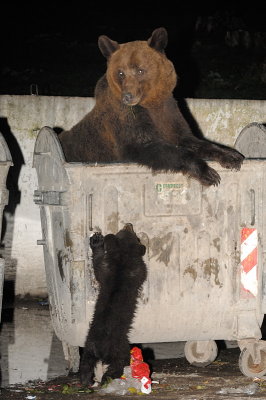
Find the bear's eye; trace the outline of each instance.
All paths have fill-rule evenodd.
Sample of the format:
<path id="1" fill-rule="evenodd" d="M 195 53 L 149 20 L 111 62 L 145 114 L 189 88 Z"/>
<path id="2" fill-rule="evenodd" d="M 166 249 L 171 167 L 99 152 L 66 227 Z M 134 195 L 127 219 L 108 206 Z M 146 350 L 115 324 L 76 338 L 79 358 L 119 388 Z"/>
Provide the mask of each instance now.
<path id="1" fill-rule="evenodd" d="M 124 72 L 120 70 L 118 72 L 118 77 L 121 79 L 123 79 L 125 76 Z"/>
<path id="2" fill-rule="evenodd" d="M 139 75 L 143 75 L 144 74 L 144 70 L 140 68 L 137 69 L 137 74 Z"/>

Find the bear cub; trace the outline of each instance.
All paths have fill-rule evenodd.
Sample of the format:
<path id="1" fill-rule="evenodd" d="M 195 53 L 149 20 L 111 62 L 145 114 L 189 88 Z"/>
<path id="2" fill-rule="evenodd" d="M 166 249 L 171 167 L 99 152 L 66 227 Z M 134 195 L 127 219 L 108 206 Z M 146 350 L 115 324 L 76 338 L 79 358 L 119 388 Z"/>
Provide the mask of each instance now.
<path id="1" fill-rule="evenodd" d="M 68 131 L 63 131 L 59 136 L 63 151 L 68 162 L 108 163 L 113 162 L 131 162 L 149 167 L 152 171 L 167 172 L 180 172 L 199 181 L 203 186 L 218 185 L 220 181 L 220 175 L 207 164 L 206 160 L 218 161 L 223 167 L 238 170 L 241 166 L 244 156 L 232 148 L 214 143 L 206 139 L 197 138 L 184 118 L 172 93 L 177 83 L 177 76 L 172 62 L 166 57 L 165 50 L 168 39 L 167 31 L 162 27 L 155 30 L 147 41 L 136 41 L 120 44 L 104 35 L 100 36 L 98 40 L 99 49 L 107 60 L 107 71 L 98 82 L 95 89 L 95 106 L 84 118 Z"/>
<path id="2" fill-rule="evenodd" d="M 142 257 L 145 253 L 146 249 L 140 242 L 133 229 L 133 225 L 128 223 L 115 235 L 109 234 L 104 237 L 99 233 L 94 234 L 90 239 L 90 245 L 92 249 L 92 258 L 95 277 L 99 284 L 99 291 L 92 320 L 90 326 L 81 358 L 80 365 L 80 379 L 82 384 L 91 385 L 94 383 L 94 369 L 97 363 L 100 361 L 107 366 L 107 370 L 102 377 L 101 384 L 107 382 L 109 377 L 113 379 L 121 377 L 124 367 L 130 364 L 130 348 L 128 335 L 133 319 L 137 304 L 137 300 L 140 289 L 147 276 L 147 269 Z"/>

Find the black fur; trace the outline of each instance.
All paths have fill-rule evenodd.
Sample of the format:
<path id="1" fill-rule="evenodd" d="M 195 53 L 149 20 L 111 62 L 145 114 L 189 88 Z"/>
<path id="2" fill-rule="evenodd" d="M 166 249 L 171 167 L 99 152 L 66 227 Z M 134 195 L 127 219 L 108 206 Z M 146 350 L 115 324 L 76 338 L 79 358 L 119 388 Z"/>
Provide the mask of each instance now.
<path id="1" fill-rule="evenodd" d="M 146 278 L 147 274 L 147 269 L 142 257 L 145 253 L 145 246 L 142 245 L 134 232 L 131 224 L 126 224 L 124 228 L 115 235 L 109 234 L 104 237 L 100 234 L 95 234 L 91 237 L 90 242 L 93 254 L 93 265 L 95 276 L 99 284 L 99 292 L 92 321 L 89 330 L 81 359 L 80 368 L 80 379 L 83 384 L 92 385 L 94 381 L 94 369 L 98 360 L 109 366 L 106 372 L 103 376 L 101 383 L 106 382 L 108 377 L 113 379 L 121 377 L 124 367 L 130 363 L 130 347 L 128 339 L 128 333 L 130 329 L 136 307 L 139 290 Z"/>

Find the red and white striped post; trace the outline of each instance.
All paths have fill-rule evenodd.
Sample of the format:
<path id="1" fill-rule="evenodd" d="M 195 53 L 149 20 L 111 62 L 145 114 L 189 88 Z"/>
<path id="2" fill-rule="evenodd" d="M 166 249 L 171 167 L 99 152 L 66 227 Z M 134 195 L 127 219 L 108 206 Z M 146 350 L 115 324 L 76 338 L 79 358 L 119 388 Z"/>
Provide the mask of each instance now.
<path id="1" fill-rule="evenodd" d="M 242 228 L 241 233 L 241 278 L 242 292 L 250 294 L 253 296 L 257 296 L 258 292 L 258 237 L 256 228 Z"/>

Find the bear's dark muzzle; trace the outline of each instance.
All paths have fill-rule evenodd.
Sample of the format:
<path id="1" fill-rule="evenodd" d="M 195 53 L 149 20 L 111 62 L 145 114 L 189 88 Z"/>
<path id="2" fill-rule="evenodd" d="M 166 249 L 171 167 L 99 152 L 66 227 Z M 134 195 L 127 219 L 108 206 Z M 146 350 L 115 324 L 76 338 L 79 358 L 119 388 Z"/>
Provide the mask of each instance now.
<path id="1" fill-rule="evenodd" d="M 134 233 L 133 225 L 130 223 L 126 223 L 123 228 L 123 230 L 126 230 L 130 232 Z"/>
<path id="2" fill-rule="evenodd" d="M 123 93 L 122 96 L 122 102 L 126 105 L 132 104 L 131 103 L 133 99 L 133 97 L 132 93 L 128 92 L 127 93 Z"/>

